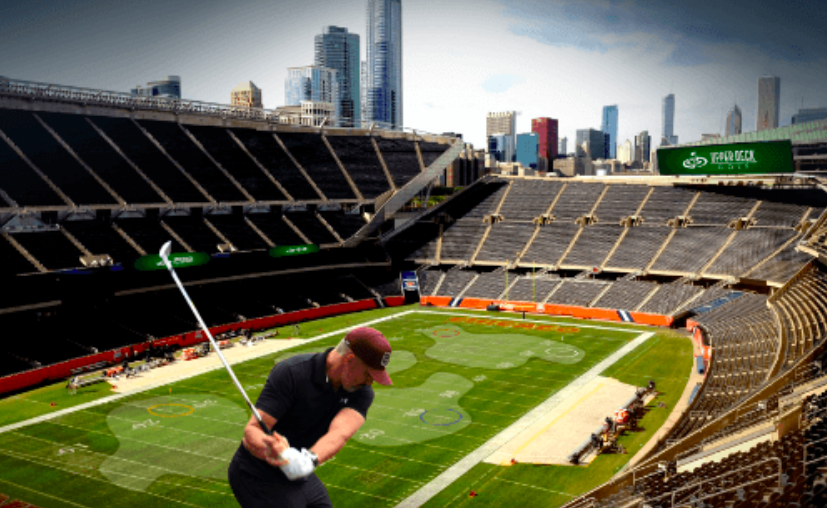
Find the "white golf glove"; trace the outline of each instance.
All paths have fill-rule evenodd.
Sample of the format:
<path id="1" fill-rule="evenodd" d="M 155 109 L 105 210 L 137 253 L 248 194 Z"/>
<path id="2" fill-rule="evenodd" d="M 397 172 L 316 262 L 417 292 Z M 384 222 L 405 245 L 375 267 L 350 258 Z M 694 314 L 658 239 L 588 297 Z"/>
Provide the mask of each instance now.
<path id="1" fill-rule="evenodd" d="M 288 463 L 280 467 L 289 480 L 295 480 L 303 478 L 311 474 L 315 469 L 314 463 L 309 451 L 305 449 L 299 450 L 291 447 L 281 454 L 281 458 L 288 461 Z"/>

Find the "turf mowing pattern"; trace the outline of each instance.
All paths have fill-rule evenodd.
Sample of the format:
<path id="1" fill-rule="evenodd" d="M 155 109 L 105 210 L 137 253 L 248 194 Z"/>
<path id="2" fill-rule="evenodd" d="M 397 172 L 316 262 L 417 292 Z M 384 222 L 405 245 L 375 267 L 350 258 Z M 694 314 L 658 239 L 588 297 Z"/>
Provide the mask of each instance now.
<path id="1" fill-rule="evenodd" d="M 640 333 L 643 328 L 559 319 L 528 319 L 538 324 L 502 319 L 486 323 L 473 323 L 464 316 L 491 316 L 487 314 L 428 312 L 410 314 L 373 325 L 386 335 L 395 349 L 390 366 L 394 387 L 375 386 L 376 397 L 365 424 L 335 459 L 321 466 L 317 473 L 328 488 L 334 507 L 393 507 Z M 240 441 L 248 413 L 226 372 L 222 369 L 0 434 L 0 492 L 43 507 L 180 506 L 237 506 L 226 480 L 226 466 Z M 587 468 L 518 465 L 507 467 L 479 464 L 425 506 L 453 506 L 470 502 L 476 505 L 501 506 L 513 504 L 516 495 L 525 504 L 557 505 L 603 481 L 629 459 L 631 455 L 601 457 Z M 634 452 L 665 419 L 683 389 L 692 362 L 690 341 L 664 333 L 654 336 L 602 374 L 639 386 L 655 378 L 669 408 L 654 408 L 642 423 L 649 430 L 625 437 L 627 449 Z M 5 424 L 54 410 L 47 401 L 58 400 L 59 407 L 107 395 L 95 385 L 68 400 L 61 385 L 0 401 L 0 416 Z M 337 344 L 341 334 L 300 347 L 233 366 L 237 376 L 253 401 L 257 397 L 274 362 L 301 352 L 315 352 Z M 387 309 L 301 324 L 301 337 L 306 338 L 393 314 Z M 292 328 L 284 327 L 280 336 L 292 335 Z M 481 495 L 466 499 L 473 487 Z M 521 328 L 500 326 L 511 322 Z"/>

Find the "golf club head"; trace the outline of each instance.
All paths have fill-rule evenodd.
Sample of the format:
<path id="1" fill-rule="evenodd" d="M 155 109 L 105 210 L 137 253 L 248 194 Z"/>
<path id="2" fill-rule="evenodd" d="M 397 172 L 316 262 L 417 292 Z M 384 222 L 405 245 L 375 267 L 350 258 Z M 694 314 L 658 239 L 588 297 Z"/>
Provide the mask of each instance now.
<path id="1" fill-rule="evenodd" d="M 171 251 L 171 241 L 167 241 L 161 248 L 159 254 L 165 264 L 167 263 L 169 255 Z"/>

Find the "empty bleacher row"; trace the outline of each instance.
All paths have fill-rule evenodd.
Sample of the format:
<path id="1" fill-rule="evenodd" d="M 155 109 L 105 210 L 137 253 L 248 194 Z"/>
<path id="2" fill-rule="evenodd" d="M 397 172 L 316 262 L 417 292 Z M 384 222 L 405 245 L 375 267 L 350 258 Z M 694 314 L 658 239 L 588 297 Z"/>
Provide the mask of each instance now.
<path id="1" fill-rule="evenodd" d="M 42 207 L 139 205 L 273 202 L 277 201 L 342 200 L 373 199 L 392 189 L 390 178 L 398 188 L 403 186 L 422 170 L 417 153 L 417 146 L 424 161 L 433 162 L 449 145 L 401 138 L 384 140 L 381 136 L 347 135 L 288 132 L 182 124 L 176 122 L 23 110 L 5 108 L 0 112 L 0 188 L 8 198 L 1 207 Z"/>
<path id="2" fill-rule="evenodd" d="M 419 272 L 422 281 L 421 296 L 440 296 L 515 301 L 569 305 L 592 308 L 617 309 L 663 315 L 676 315 L 688 308 L 702 305 L 726 295 L 732 291 L 715 286 L 708 288 L 691 284 L 681 279 L 674 283 L 662 284 L 652 281 L 563 278 L 554 273 L 508 272 L 500 268 L 493 272 L 451 269 L 446 272 L 436 267 L 427 267 Z"/>
<path id="3" fill-rule="evenodd" d="M 757 443 L 747 450 L 733 453 L 719 461 L 708 461 L 696 467 L 679 471 L 674 469 L 653 474 L 638 482 L 623 495 L 618 496 L 602 506 L 649 506 L 653 507 L 688 506 L 745 508 L 759 506 L 769 508 L 815 508 L 827 505 L 827 483 L 824 471 L 824 439 L 827 434 L 827 420 L 821 418 L 806 428 L 790 432 L 779 439 Z"/>
<path id="4" fill-rule="evenodd" d="M 703 288 L 688 284 L 683 284 L 678 281 L 674 283 L 666 284 L 661 285 L 656 293 L 646 302 L 638 310 L 649 313 L 667 315 L 673 314 L 687 302 L 696 297 L 704 291 Z"/>
<path id="5" fill-rule="evenodd" d="M 109 255 L 114 263 L 129 264 L 142 255 L 156 253 L 164 242 L 173 240 L 173 252 L 220 252 L 219 245 L 230 245 L 229 250 L 238 251 L 262 250 L 277 246 L 313 243 L 321 245 L 338 245 L 367 223 L 361 216 L 339 210 L 322 212 L 298 211 L 241 214 L 179 215 L 170 214 L 160 217 L 118 218 L 112 221 L 88 219 L 80 220 L 69 218 L 47 230 L 20 231 L 5 233 L 0 239 L 0 252 L 5 260 L 3 275 L 14 275 L 36 272 L 38 262 L 47 270 L 58 270 L 82 267 L 81 255 Z M 28 253 L 28 258 L 20 249 Z"/>
<path id="6" fill-rule="evenodd" d="M 634 310 L 647 299 L 647 298 L 653 291 L 657 291 L 659 286 L 656 283 L 644 281 L 633 281 L 619 280 L 614 282 L 611 286 L 593 305 L 593 307 L 600 308 L 628 310 Z"/>
<path id="7" fill-rule="evenodd" d="M 785 345 L 782 355 L 782 368 L 786 370 L 790 368 L 811 349 L 821 344 L 827 337 L 827 275 L 816 267 L 810 266 L 796 277 L 787 288 L 783 289 L 770 300 L 779 320 Z"/>
<path id="8" fill-rule="evenodd" d="M 6 329 L 19 331 L 21 340 L 9 340 L 5 343 L 0 370 L 0 377 L 18 372 L 120 347 L 197 330 L 199 326 L 188 305 L 177 289 L 163 290 L 119 296 L 108 304 L 68 310 L 59 308 L 13 313 L 0 316 L 0 323 Z M 190 286 L 188 292 L 208 326 L 215 326 L 310 308 L 375 298 L 379 291 L 370 287 L 374 283 L 383 296 L 399 296 L 401 291 L 397 276 L 390 283 L 387 278 L 365 274 L 365 280 L 350 274 L 338 272 L 328 275 L 296 275 Z M 291 291 L 279 290 L 288 285 Z M 43 313 L 55 315 L 44 318 Z"/>
<path id="9" fill-rule="evenodd" d="M 409 260 L 503 266 L 517 258 L 522 267 L 533 265 L 556 269 L 582 269 L 597 267 L 610 271 L 630 272 L 642 270 L 656 275 L 681 276 L 708 274 L 715 277 L 747 276 L 780 285 L 811 259 L 811 255 L 794 250 L 799 226 L 805 217 L 821 213 L 820 198 L 808 192 L 803 200 L 783 190 L 776 194 L 766 189 L 730 189 L 654 186 L 625 183 L 610 184 L 561 180 L 493 179 L 486 186 L 497 186 L 463 213 L 450 213 L 455 222 L 443 225 L 440 246 L 439 228 L 433 221 L 434 213 L 422 221 L 418 230 L 411 226 L 399 240 L 413 244 L 419 230 L 423 234 L 421 245 L 407 249 Z M 665 224 L 669 220 L 685 215 L 692 220 Z M 575 223 L 576 219 L 593 212 L 587 222 Z M 621 224 L 621 219 L 633 216 L 640 220 Z M 548 220 L 532 221 L 548 211 Z M 484 218 L 495 213 L 494 220 L 485 222 Z M 388 249 L 395 248 L 392 237 Z"/>
<path id="10" fill-rule="evenodd" d="M 669 437 L 670 441 L 679 439 L 701 428 L 709 421 L 730 409 L 750 394 L 755 388 L 768 379 L 781 347 L 779 331 L 772 311 L 768 305 L 766 295 L 746 294 L 697 318 L 697 322 L 705 331 L 712 350 L 712 357 L 706 381 L 694 402 L 676 425 Z"/>

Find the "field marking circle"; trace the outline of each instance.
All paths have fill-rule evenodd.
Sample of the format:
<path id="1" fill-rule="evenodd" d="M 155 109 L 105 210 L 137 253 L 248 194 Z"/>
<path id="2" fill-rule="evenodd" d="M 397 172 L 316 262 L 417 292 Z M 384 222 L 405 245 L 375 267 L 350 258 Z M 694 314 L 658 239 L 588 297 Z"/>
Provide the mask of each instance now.
<path id="1" fill-rule="evenodd" d="M 560 358 L 575 358 L 579 356 L 580 352 L 577 350 L 570 350 L 569 352 L 573 353 L 573 355 L 559 355 L 558 353 L 562 352 L 563 351 L 558 351 L 553 353 L 551 348 L 550 348 L 546 350 L 546 354 L 553 357 Z"/>
<path id="2" fill-rule="evenodd" d="M 152 415 L 165 418 L 172 418 L 177 417 L 186 416 L 194 412 L 194 408 L 188 405 L 175 403 L 166 403 L 164 404 L 159 404 L 148 407 L 147 410 Z M 153 411 L 154 408 L 164 407 L 162 406 L 175 406 L 187 408 L 189 410 L 185 413 L 169 414 L 160 414 Z"/>
<path id="3" fill-rule="evenodd" d="M 434 331 L 433 330 L 432 334 L 437 337 L 444 338 L 459 336 L 461 331 L 449 329 L 439 329 Z M 451 334 L 441 334 L 437 334 L 441 332 L 448 332 Z"/>
<path id="4" fill-rule="evenodd" d="M 458 419 L 452 422 L 442 424 L 436 423 L 430 423 L 426 421 L 424 417 L 428 412 L 428 410 L 423 411 L 419 417 L 422 422 L 429 425 L 440 426 L 449 426 L 455 424 L 459 422 L 463 419 L 463 414 L 458 411 L 454 409 L 448 408 L 445 410 L 455 412 L 459 416 Z"/>

